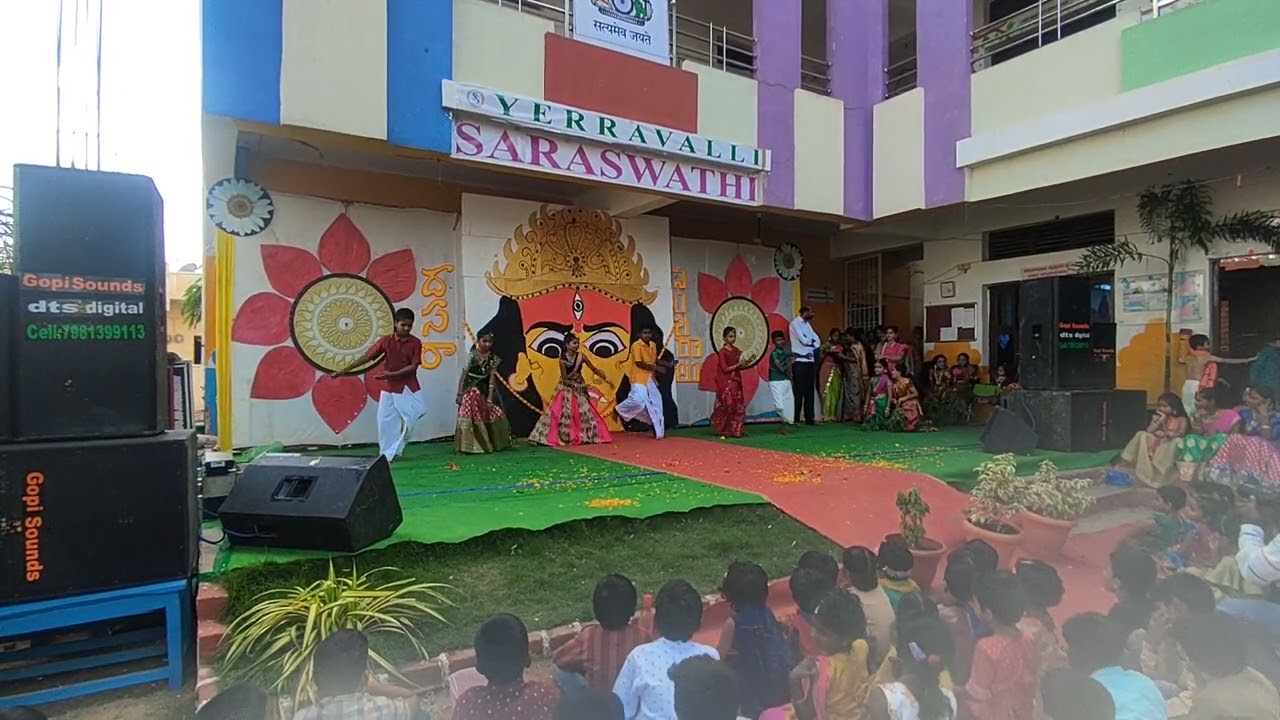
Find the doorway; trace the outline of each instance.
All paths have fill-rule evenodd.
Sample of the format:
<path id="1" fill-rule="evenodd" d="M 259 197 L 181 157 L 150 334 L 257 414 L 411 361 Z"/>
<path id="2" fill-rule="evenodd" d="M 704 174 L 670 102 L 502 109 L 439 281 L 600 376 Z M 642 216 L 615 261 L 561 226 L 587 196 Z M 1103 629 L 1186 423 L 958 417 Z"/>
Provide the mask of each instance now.
<path id="1" fill-rule="evenodd" d="M 1280 337 L 1280 313 L 1275 312 L 1275 288 L 1280 286 L 1280 256 L 1269 255 L 1227 259 L 1218 262 L 1216 272 L 1217 301 L 1215 317 L 1210 318 L 1214 330 L 1213 347 L 1222 357 L 1253 357 L 1266 343 Z M 1220 365 L 1219 372 L 1234 387 L 1242 387 L 1247 384 L 1248 365 Z"/>

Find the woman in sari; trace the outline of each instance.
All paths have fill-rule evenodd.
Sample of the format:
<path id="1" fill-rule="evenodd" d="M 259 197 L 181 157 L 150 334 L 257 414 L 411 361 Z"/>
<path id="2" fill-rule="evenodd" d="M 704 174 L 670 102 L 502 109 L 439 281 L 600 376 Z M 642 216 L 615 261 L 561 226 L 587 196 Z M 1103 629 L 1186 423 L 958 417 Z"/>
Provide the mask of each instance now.
<path id="1" fill-rule="evenodd" d="M 1156 411 L 1147 428 L 1136 433 L 1120 455 L 1120 460 L 1132 468 L 1137 478 L 1148 486 L 1156 488 L 1176 482 L 1179 441 L 1188 433 L 1190 421 L 1179 396 L 1173 393 L 1165 393 L 1158 398 Z"/>
<path id="2" fill-rule="evenodd" d="M 890 393 L 892 407 L 903 414 L 904 422 L 904 429 L 909 431 L 917 429 L 923 420 L 924 416 L 917 389 L 910 376 L 906 375 L 901 367 L 891 364 L 889 372 L 892 385 Z"/>
<path id="3" fill-rule="evenodd" d="M 962 352 L 957 355 L 957 364 L 951 368 L 952 385 L 963 394 L 971 391 L 972 386 L 980 382 L 980 373 L 978 367 L 972 363 L 968 354 Z"/>
<path id="4" fill-rule="evenodd" d="M 818 391 L 822 400 L 821 417 L 822 422 L 835 422 L 841 419 L 841 406 L 843 399 L 843 387 L 845 380 L 842 374 L 840 356 L 846 349 L 842 341 L 840 329 L 833 328 L 830 332 L 826 343 L 821 347 L 822 359 L 818 374 Z"/>
<path id="5" fill-rule="evenodd" d="M 1240 423 L 1239 414 L 1231 408 L 1232 400 L 1229 389 L 1226 385 L 1219 383 L 1212 387 L 1200 389 L 1195 394 L 1195 413 L 1191 420 L 1191 433 L 1182 438 L 1178 455 L 1180 480 L 1190 482 L 1194 480 L 1205 463 L 1215 455 L 1225 442 L 1228 436 Z"/>
<path id="6" fill-rule="evenodd" d="M 890 325 L 885 327 L 883 341 L 876 347 L 876 359 L 885 361 L 890 365 L 900 367 L 907 376 L 915 375 L 912 365 L 912 352 L 910 346 L 898 340 L 898 327 Z"/>
<path id="7" fill-rule="evenodd" d="M 843 389 L 839 420 L 857 422 L 861 420 L 863 405 L 863 396 L 867 373 L 867 361 L 862 346 L 853 338 L 853 329 L 847 329 L 842 337 L 842 350 L 838 356 L 840 363 Z"/>
<path id="8" fill-rule="evenodd" d="M 718 371 L 716 378 L 716 393 L 714 409 L 710 417 L 710 423 L 715 432 L 722 437 L 743 437 L 746 405 L 741 373 L 744 362 L 741 351 L 735 347 L 736 337 L 736 329 L 730 325 L 723 330 L 723 344 L 717 353 Z"/>
<path id="9" fill-rule="evenodd" d="M 1280 412 L 1276 412 L 1274 390 L 1265 386 L 1246 388 L 1243 398 L 1246 407 L 1239 412 L 1240 422 L 1236 433 L 1229 435 L 1206 465 L 1206 473 L 1209 480 L 1232 486 L 1248 485 L 1275 488 L 1280 487 Z"/>
<path id="10" fill-rule="evenodd" d="M 929 388 L 931 397 L 938 399 L 948 397 L 953 391 L 951 374 L 947 357 L 941 354 L 936 356 L 931 360 L 929 370 Z"/>
<path id="11" fill-rule="evenodd" d="M 457 398 L 458 412 L 457 428 L 455 434 L 455 448 L 457 452 L 468 454 L 480 454 L 500 451 L 512 448 L 510 426 L 504 412 L 496 403 L 496 396 L 500 358 L 492 352 L 493 331 L 481 330 L 477 337 L 476 345 L 472 348 L 460 380 Z"/>
<path id="12" fill-rule="evenodd" d="M 574 334 L 567 334 L 564 339 L 564 351 L 561 357 L 561 380 L 547 408 L 529 435 L 529 442 L 555 447 L 571 446 L 611 442 L 611 436 L 603 418 L 589 396 L 583 372 L 584 366 L 600 377 L 602 374 L 585 355 L 579 352 L 579 340 Z"/>
<path id="13" fill-rule="evenodd" d="M 873 364 L 870 391 L 864 411 L 864 421 L 873 423 L 886 421 L 889 416 L 891 382 L 885 361 L 878 359 Z"/>

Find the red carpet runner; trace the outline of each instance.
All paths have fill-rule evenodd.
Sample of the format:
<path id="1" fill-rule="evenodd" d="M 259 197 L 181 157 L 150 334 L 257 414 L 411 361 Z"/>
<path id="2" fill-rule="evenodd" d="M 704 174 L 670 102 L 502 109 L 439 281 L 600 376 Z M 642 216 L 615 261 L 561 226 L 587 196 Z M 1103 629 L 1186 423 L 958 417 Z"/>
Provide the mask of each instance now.
<path id="1" fill-rule="evenodd" d="M 760 495 L 787 514 L 840 545 L 865 545 L 875 549 L 886 534 L 897 532 L 898 515 L 895 502 L 897 492 L 917 485 L 932 511 L 926 523 L 928 535 L 952 547 L 963 541 L 961 511 L 968 496 L 929 476 L 902 470 L 680 437 L 669 437 L 660 441 L 638 434 L 620 434 L 612 444 L 580 447 L 570 451 L 658 471 Z M 1060 620 L 1085 610 L 1105 610 L 1113 601 L 1100 582 L 1108 554 L 1132 527 L 1122 527 L 1103 532 L 1072 537 L 1061 560 L 1054 562 L 1068 589 L 1063 605 L 1054 613 Z M 935 585 L 941 586 L 941 571 Z"/>

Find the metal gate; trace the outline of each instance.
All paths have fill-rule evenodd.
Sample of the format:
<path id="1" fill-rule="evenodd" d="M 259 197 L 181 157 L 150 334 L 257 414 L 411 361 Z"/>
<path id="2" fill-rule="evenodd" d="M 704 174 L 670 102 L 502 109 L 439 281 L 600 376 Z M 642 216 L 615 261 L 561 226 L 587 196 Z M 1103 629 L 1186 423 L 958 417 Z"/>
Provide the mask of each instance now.
<path id="1" fill-rule="evenodd" d="M 874 254 L 845 261 L 845 304 L 846 312 L 845 319 L 846 327 L 870 329 L 882 323 L 882 277 L 881 254 Z"/>

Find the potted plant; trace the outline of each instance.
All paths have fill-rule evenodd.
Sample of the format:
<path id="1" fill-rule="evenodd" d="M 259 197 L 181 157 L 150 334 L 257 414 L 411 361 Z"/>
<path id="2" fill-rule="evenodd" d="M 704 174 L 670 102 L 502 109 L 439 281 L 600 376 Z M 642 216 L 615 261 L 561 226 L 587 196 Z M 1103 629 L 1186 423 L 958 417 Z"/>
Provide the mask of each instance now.
<path id="1" fill-rule="evenodd" d="M 1022 540 L 1022 531 L 1013 521 L 1023 509 L 1024 484 L 1018 480 L 1015 455 L 1002 453 L 979 465 L 975 470 L 978 477 L 977 483 L 971 491 L 969 501 L 964 511 L 964 532 L 969 539 L 981 539 L 992 545 L 999 553 L 1001 569 L 1011 569 L 1019 546 Z"/>
<path id="2" fill-rule="evenodd" d="M 1060 479 L 1057 475 L 1057 467 L 1048 459 L 1040 464 L 1037 475 L 1024 485 L 1020 522 L 1023 533 L 1023 551 L 1030 556 L 1042 559 L 1054 558 L 1059 555 L 1069 535 L 1080 517 L 1095 500 L 1087 493 L 1091 484 L 1088 478 Z"/>
<path id="3" fill-rule="evenodd" d="M 918 487 L 913 486 L 910 490 L 897 492 L 896 503 L 900 516 L 900 537 L 911 550 L 914 560 L 912 571 L 912 578 L 923 590 L 928 591 L 934 579 L 939 564 L 947 548 L 940 542 L 925 536 L 924 520 L 930 512 L 930 507 L 923 498 Z"/>

